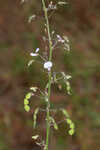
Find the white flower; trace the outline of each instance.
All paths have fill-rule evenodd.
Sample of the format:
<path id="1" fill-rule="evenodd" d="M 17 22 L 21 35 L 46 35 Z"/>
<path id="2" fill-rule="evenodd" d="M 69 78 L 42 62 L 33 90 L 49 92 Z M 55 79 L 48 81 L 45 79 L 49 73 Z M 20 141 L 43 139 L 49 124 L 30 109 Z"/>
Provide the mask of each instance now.
<path id="1" fill-rule="evenodd" d="M 32 56 L 38 56 L 39 48 L 37 48 L 34 54 L 33 52 L 29 54 Z"/>
<path id="2" fill-rule="evenodd" d="M 48 61 L 44 63 L 44 67 L 46 70 L 47 68 L 49 72 L 52 66 L 52 62 L 50 61 Z"/>
<path id="3" fill-rule="evenodd" d="M 30 53 L 31 56 L 38 56 L 38 53 Z"/>
<path id="4" fill-rule="evenodd" d="M 56 10 L 57 9 L 57 5 L 53 5 L 53 4 L 52 0 L 48 6 L 47 10 Z"/>
<path id="5" fill-rule="evenodd" d="M 35 53 L 39 52 L 39 48 L 37 48 L 35 52 L 37 52 Z"/>
<path id="6" fill-rule="evenodd" d="M 58 42 L 64 43 L 66 41 L 63 39 L 62 38 L 60 35 L 57 35 Z"/>

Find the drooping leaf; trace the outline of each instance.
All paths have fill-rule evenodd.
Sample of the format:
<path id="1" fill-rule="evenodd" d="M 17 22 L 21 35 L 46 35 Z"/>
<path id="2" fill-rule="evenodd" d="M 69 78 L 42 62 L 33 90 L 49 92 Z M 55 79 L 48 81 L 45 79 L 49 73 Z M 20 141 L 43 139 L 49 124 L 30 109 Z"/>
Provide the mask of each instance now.
<path id="1" fill-rule="evenodd" d="M 74 129 L 75 127 L 74 123 L 71 123 L 70 126 L 71 129 Z"/>
<path id="2" fill-rule="evenodd" d="M 28 105 L 24 105 L 24 108 L 26 112 L 29 112 L 30 110 L 30 106 Z"/>
<path id="3" fill-rule="evenodd" d="M 30 60 L 28 63 L 28 68 L 31 64 L 32 66 L 32 63 L 36 60 Z"/>
<path id="4" fill-rule="evenodd" d="M 33 125 L 35 129 L 36 125 L 37 115 L 39 111 L 39 108 L 36 108 L 33 115 L 33 122 L 34 120 Z"/>

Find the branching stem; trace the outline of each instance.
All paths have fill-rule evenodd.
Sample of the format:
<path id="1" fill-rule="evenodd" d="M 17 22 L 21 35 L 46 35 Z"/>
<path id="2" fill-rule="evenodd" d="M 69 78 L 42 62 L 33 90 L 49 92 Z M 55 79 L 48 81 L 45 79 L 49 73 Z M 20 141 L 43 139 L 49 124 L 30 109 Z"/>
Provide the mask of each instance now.
<path id="1" fill-rule="evenodd" d="M 46 111 L 47 109 L 46 122 L 46 150 L 48 150 L 49 139 L 50 127 L 49 119 L 50 117 L 50 101 L 51 87 L 51 83 L 52 79 L 50 78 L 52 77 L 51 70 L 50 71 L 48 74 L 49 79 L 48 80 L 49 85 L 48 88 L 48 97 L 47 106 Z M 52 41 L 50 33 L 50 28 L 49 23 L 47 10 L 45 2 L 45 0 L 42 0 L 43 9 L 45 17 L 46 22 L 46 26 L 48 35 L 49 43 L 49 61 L 53 60 L 52 59 L 52 52 L 53 50 L 52 45 Z"/>

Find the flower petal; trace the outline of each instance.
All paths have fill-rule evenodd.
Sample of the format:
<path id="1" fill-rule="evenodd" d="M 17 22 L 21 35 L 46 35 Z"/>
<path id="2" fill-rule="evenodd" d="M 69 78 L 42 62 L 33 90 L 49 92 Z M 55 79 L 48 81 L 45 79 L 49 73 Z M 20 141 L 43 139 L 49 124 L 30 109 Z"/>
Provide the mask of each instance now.
<path id="1" fill-rule="evenodd" d="M 48 61 L 44 63 L 44 67 L 46 70 L 47 68 L 49 72 L 52 66 L 52 62 L 50 61 Z"/>
<path id="2" fill-rule="evenodd" d="M 36 53 L 30 53 L 31 56 L 38 56 L 38 54 Z"/>
<path id="3" fill-rule="evenodd" d="M 40 49 L 38 47 L 35 52 L 37 52 L 35 53 L 39 52 Z"/>

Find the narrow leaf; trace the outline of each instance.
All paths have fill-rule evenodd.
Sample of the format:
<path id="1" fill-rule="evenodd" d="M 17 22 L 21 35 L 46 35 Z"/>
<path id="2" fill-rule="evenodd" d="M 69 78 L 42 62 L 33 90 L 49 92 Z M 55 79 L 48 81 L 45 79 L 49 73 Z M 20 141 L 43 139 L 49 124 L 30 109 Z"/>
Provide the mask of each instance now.
<path id="1" fill-rule="evenodd" d="M 36 60 L 30 60 L 28 63 L 28 68 L 31 64 L 32 66 L 32 63 Z"/>
<path id="2" fill-rule="evenodd" d="M 62 113 L 66 116 L 64 117 L 68 117 L 66 118 L 70 117 L 68 113 L 65 109 L 62 109 Z"/>
<path id="3" fill-rule="evenodd" d="M 52 122 L 55 130 L 58 130 L 58 126 L 56 122 L 53 117 L 50 117 L 50 122 Z"/>
<path id="4" fill-rule="evenodd" d="M 40 108 L 36 108 L 34 112 L 33 119 L 34 122 L 33 123 L 34 129 L 36 126 L 36 122 L 37 116 L 39 109 Z"/>
<path id="5" fill-rule="evenodd" d="M 72 123 L 73 122 L 69 119 L 66 119 L 67 123 L 71 125 Z"/>

